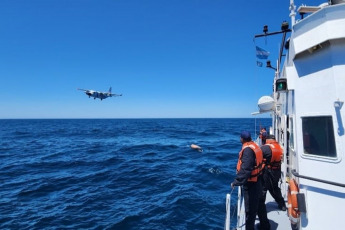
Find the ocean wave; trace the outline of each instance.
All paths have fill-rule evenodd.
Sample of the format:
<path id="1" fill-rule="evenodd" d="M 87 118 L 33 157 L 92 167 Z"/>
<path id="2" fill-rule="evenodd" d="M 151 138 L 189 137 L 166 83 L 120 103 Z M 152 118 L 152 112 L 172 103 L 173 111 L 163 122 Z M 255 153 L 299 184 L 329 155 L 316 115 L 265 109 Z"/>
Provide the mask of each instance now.
<path id="1" fill-rule="evenodd" d="M 238 153 L 240 149 L 239 134 L 243 128 L 248 128 L 254 121 L 249 119 L 170 119 L 68 120 L 0 120 L 0 136 L 4 142 L 0 149 L 0 180 L 4 182 L 0 184 L 0 229 L 217 229 L 223 228 L 225 213 L 225 196 L 230 190 L 230 184 L 235 176 Z M 204 151 L 199 152 L 189 148 L 192 143 L 200 145 Z"/>

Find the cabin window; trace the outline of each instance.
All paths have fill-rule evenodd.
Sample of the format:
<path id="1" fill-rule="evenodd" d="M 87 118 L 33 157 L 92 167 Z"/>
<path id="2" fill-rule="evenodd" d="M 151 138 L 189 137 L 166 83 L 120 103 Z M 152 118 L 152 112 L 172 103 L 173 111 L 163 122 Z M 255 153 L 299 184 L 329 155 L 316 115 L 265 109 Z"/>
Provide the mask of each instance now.
<path id="1" fill-rule="evenodd" d="M 336 157 L 336 153 L 334 133 L 333 127 L 332 116 L 323 116 L 321 117 L 306 117 L 302 118 L 303 145 L 305 154 L 329 157 Z"/>

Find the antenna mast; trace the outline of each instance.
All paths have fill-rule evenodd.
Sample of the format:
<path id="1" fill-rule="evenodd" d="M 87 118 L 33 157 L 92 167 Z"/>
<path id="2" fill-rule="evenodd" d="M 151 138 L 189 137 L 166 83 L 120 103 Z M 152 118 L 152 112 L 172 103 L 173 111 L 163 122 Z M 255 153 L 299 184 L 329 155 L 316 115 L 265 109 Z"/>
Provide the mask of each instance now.
<path id="1" fill-rule="evenodd" d="M 294 26 L 295 24 L 295 18 L 296 14 L 295 9 L 296 11 L 296 6 L 294 4 L 294 0 L 290 0 L 290 8 L 289 6 L 290 11 L 290 15 L 289 15 L 291 19 L 291 26 Z"/>

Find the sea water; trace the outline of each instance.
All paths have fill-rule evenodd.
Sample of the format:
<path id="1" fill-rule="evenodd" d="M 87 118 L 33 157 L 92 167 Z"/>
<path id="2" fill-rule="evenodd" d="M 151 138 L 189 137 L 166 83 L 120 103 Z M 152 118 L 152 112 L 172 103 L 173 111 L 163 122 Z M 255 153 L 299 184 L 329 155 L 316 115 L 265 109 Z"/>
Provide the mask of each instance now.
<path id="1" fill-rule="evenodd" d="M 0 120 L 0 229 L 219 229 L 223 229 L 226 211 L 225 206 L 226 194 L 231 192 L 230 184 L 234 179 L 238 153 L 241 148 L 239 137 L 241 130 L 249 130 L 254 138 L 262 127 L 268 127 L 271 119 L 258 119 L 56 119 Z M 234 227 L 236 216 L 236 190 L 232 193 L 231 210 L 232 227 Z M 202 147 L 202 152 L 190 148 L 191 143 Z"/>

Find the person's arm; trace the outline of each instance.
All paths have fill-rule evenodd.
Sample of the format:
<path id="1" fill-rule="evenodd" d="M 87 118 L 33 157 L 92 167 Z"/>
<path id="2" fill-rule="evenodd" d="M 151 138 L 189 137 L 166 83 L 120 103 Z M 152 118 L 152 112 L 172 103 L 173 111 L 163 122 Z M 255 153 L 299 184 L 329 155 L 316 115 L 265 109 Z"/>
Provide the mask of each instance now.
<path id="1" fill-rule="evenodd" d="M 266 165 L 270 163 L 272 155 L 272 152 L 269 146 L 268 145 L 264 145 L 260 147 L 262 148 L 261 149 L 263 153 L 263 158 L 265 159 L 265 163 Z"/>
<path id="2" fill-rule="evenodd" d="M 244 149 L 242 156 L 242 164 L 240 169 L 236 176 L 236 177 L 233 183 L 232 182 L 232 186 L 240 186 L 244 184 L 248 180 L 255 165 L 255 154 L 253 150 L 250 148 L 248 147 Z"/>

